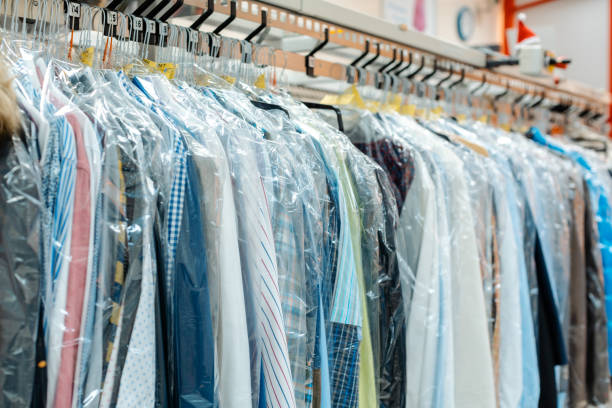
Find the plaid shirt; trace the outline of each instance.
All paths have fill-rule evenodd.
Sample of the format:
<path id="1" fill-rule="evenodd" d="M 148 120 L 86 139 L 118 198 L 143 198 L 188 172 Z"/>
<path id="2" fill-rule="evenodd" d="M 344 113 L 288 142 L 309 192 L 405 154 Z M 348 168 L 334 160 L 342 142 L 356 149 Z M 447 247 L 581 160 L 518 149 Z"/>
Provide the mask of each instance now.
<path id="1" fill-rule="evenodd" d="M 331 322 L 329 325 L 329 335 L 328 340 L 329 346 L 331 387 L 332 395 L 332 406 L 335 408 L 353 408 L 358 406 L 359 398 L 359 355 L 361 332 L 360 327 Z"/>
<path id="2" fill-rule="evenodd" d="M 361 336 L 361 318 L 356 268 L 347 209 L 338 174 L 329 165 L 322 147 L 317 141 L 313 140 L 325 164 L 329 195 L 330 205 L 324 207 L 323 221 L 327 224 L 325 229 L 324 266 L 321 292 L 326 322 L 326 333 L 329 357 L 329 376 L 331 384 L 331 402 L 333 407 L 354 407 L 358 406 L 359 366 L 359 347 Z"/>
<path id="3" fill-rule="evenodd" d="M 412 182 L 414 174 L 414 160 L 409 149 L 402 145 L 396 143 L 389 139 L 385 138 L 374 142 L 364 143 L 354 143 L 355 146 L 364 153 L 374 159 L 387 173 L 391 181 L 399 212 L 401 210 L 404 200 Z"/>

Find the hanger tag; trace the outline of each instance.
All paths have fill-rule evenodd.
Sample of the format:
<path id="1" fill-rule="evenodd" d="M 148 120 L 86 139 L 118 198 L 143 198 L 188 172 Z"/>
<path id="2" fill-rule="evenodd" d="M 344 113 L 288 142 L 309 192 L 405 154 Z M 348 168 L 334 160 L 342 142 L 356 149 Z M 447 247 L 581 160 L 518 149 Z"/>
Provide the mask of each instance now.
<path id="1" fill-rule="evenodd" d="M 150 34 L 156 34 L 156 22 L 152 20 L 148 20 L 147 23 L 147 30 L 149 33 Z"/>
<path id="2" fill-rule="evenodd" d="M 108 24 L 111 25 L 116 26 L 118 21 L 117 13 L 113 11 L 108 11 L 107 18 L 108 20 Z"/>
<path id="3" fill-rule="evenodd" d="M 169 36 L 168 35 L 168 24 L 164 23 L 160 24 L 160 34 L 165 37 Z"/>
<path id="4" fill-rule="evenodd" d="M 143 29 L 143 19 L 139 17 L 134 17 L 133 24 L 133 30 L 138 31 L 142 31 Z"/>
<path id="5" fill-rule="evenodd" d="M 80 18 L 80 3 L 76 3 L 73 2 L 69 3 L 68 14 L 70 17 L 79 18 Z"/>

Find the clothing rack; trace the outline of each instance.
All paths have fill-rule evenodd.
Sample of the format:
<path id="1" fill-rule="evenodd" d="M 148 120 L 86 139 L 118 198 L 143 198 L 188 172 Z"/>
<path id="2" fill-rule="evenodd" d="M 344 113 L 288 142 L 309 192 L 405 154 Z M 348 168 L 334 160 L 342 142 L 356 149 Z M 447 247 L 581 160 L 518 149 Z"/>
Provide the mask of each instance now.
<path id="1" fill-rule="evenodd" d="M 461 68 L 466 69 L 465 78 L 469 80 L 480 81 L 484 73 L 487 84 L 505 88 L 508 83 L 510 90 L 516 93 L 534 92 L 539 93 L 546 92 L 547 99 L 560 102 L 570 99 L 581 105 L 595 105 L 606 112 L 612 100 L 608 92 L 597 90 L 576 82 L 566 80 L 557 85 L 549 74 L 538 78 L 521 75 L 514 67 L 500 67 L 493 69 L 486 69 L 487 57 L 483 52 L 460 45 L 456 45 L 415 31 L 320 0 L 298 1 L 280 1 L 236 0 L 236 26 L 240 20 L 257 24 L 261 19 L 259 11 L 265 10 L 267 14 L 267 27 L 324 41 L 326 27 L 329 32 L 328 42 L 321 54 L 328 49 L 333 49 L 332 54 L 341 54 L 356 55 L 364 51 L 365 43 L 376 44 L 379 49 L 379 60 L 383 63 L 390 61 L 394 55 L 404 55 L 406 62 L 410 53 L 426 56 L 426 66 L 431 66 L 436 60 L 443 64 L 456 66 L 455 72 L 459 73 Z M 314 56 L 314 75 L 345 81 L 347 72 L 337 66 L 335 55 L 331 55 L 330 59 L 320 56 Z M 303 56 L 293 52 L 286 52 L 287 69 L 300 72 L 305 72 Z M 214 12 L 229 16 L 231 9 L 230 2 L 216 0 Z M 183 4 L 199 7 L 205 7 L 204 0 L 185 0 Z M 369 32 L 364 30 L 357 27 L 368 27 Z M 373 55 L 374 46 L 368 54 Z"/>
<path id="2" fill-rule="evenodd" d="M 382 77 L 404 71 L 404 77 L 414 76 L 419 56 L 422 67 L 420 74 L 426 76 L 436 72 L 449 72 L 448 66 L 454 73 L 452 81 L 460 75 L 462 79 L 484 83 L 519 94 L 545 94 L 548 101 L 607 114 L 612 98 L 608 92 L 594 89 L 567 79 L 556 84 L 551 76 L 531 77 L 519 74 L 514 67 L 487 68 L 487 56 L 480 51 L 440 40 L 434 37 L 423 34 L 319 0 L 300 1 L 218 0 L 179 0 L 175 2 L 168 0 L 156 2 L 148 0 L 135 11 L 154 10 L 143 17 L 164 16 L 157 23 L 168 19 L 169 23 L 201 30 L 212 24 L 213 33 L 231 37 L 237 33 L 248 41 L 260 38 L 253 44 L 256 48 L 270 32 L 276 32 L 281 41 L 273 42 L 274 56 L 268 63 L 276 68 L 306 74 L 310 77 L 347 82 L 354 78 L 349 67 L 350 61 L 358 55 L 373 63 L 366 69 L 359 71 L 359 76 L 365 75 L 365 83 L 377 85 Z M 169 18 L 185 6 L 194 6 L 203 10 L 200 16 Z M 122 1 L 114 1 L 108 4 L 113 10 L 121 5 Z M 287 44 L 300 50 L 287 50 Z M 368 27 L 368 32 L 354 27 Z M 290 39 L 285 39 L 287 33 L 294 34 Z M 437 84 L 441 78 L 433 78 Z"/>

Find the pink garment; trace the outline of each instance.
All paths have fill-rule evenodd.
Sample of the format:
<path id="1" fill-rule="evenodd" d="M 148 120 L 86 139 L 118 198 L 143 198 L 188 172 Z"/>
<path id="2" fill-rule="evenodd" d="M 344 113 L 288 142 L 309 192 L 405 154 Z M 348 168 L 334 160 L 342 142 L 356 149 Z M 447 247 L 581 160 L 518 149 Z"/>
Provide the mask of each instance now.
<path id="1" fill-rule="evenodd" d="M 54 404 L 54 408 L 71 408 L 72 404 L 73 389 L 82 314 L 87 274 L 91 218 L 91 184 L 89 163 L 86 151 L 82 127 L 74 113 L 67 113 L 66 117 L 74 132 L 77 150 L 77 164 L 74 209 L 71 249 L 66 306 L 65 328 L 61 354 L 60 365 Z"/>
<path id="2" fill-rule="evenodd" d="M 425 4 L 425 0 L 415 0 L 414 14 L 413 23 L 414 28 L 421 32 L 425 31 L 426 27 L 426 17 Z"/>

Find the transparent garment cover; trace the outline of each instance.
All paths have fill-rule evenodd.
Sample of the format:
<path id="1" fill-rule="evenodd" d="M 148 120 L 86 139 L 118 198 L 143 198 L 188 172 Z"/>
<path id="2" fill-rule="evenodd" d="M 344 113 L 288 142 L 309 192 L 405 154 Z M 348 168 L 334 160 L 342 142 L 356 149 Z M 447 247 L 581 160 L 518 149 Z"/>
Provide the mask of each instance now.
<path id="1" fill-rule="evenodd" d="M 290 126 L 295 132 L 282 133 L 282 140 L 287 141 L 294 158 L 302 163 L 305 169 L 312 177 L 312 185 L 306 177 L 302 191 L 306 194 L 308 204 L 305 208 L 304 229 L 306 233 L 305 245 L 306 265 L 310 284 L 309 289 L 313 307 L 307 323 L 309 332 L 308 352 L 312 354 L 312 400 L 320 399 L 322 407 L 332 405 L 332 398 L 338 395 L 339 387 L 332 389 L 331 378 L 339 372 L 334 364 L 338 357 L 344 355 L 355 356 L 356 348 L 340 343 L 338 348 L 333 338 L 343 332 L 330 321 L 331 307 L 331 294 L 329 290 L 333 284 L 332 280 L 337 268 L 339 240 L 337 219 L 340 215 L 338 196 L 334 186 L 337 181 L 330 169 L 318 142 L 310 134 L 305 132 L 296 121 L 292 120 Z M 287 101 L 270 94 L 265 98 L 274 103 L 283 103 L 288 109 Z M 353 406 L 357 402 L 352 399 L 346 402 Z M 346 334 L 353 334 L 348 329 Z"/>
<path id="2" fill-rule="evenodd" d="M 584 211 L 582 225 L 572 225 L 572 259 L 572 273 L 570 285 L 570 335 L 568 340 L 569 358 L 569 404 L 587 403 L 598 406 L 605 405 L 609 400 L 609 394 L 603 391 L 609 387 L 609 351 L 605 345 L 608 340 L 607 332 L 602 328 L 607 320 L 605 287 L 606 239 L 609 223 L 608 211 L 609 207 L 609 174 L 601 157 L 574 144 L 551 139 L 552 147 L 559 148 L 576 163 L 579 173 L 574 172 L 571 186 L 574 193 L 571 208 L 574 214 Z M 578 280 L 574 275 L 574 268 L 586 269 L 585 281 Z M 587 355 L 582 351 L 585 347 L 593 351 Z M 574 224 L 582 219 L 574 215 Z M 580 197 L 580 183 L 581 179 L 583 193 Z M 584 237 L 582 243 L 579 237 Z"/>
<path id="3" fill-rule="evenodd" d="M 233 406 L 243 406 L 251 404 L 251 379 L 249 343 L 245 305 L 245 291 L 235 282 L 242 282 L 241 260 L 238 256 L 239 246 L 237 220 L 228 162 L 223 147 L 216 133 L 223 131 L 221 119 L 203 106 L 199 108 L 197 102 L 162 77 L 152 76 L 147 78 L 137 77 L 134 82 L 154 101 L 158 101 L 161 110 L 183 133 L 186 152 L 188 174 L 185 185 L 196 195 L 191 204 L 195 218 L 190 221 L 190 231 L 198 234 L 193 251 L 199 247 L 199 253 L 191 253 L 199 259 L 198 264 L 184 270 L 190 280 L 195 279 L 198 283 L 194 287 L 184 286 L 176 296 L 193 295 L 199 299 L 197 305 L 183 305 L 190 308 L 194 319 L 200 320 L 207 336 L 194 332 L 189 333 L 186 338 L 202 357 L 196 367 L 191 364 L 192 357 L 177 364 L 177 384 L 187 384 L 186 388 L 177 391 L 178 405 L 190 404 L 195 398 L 206 406 L 222 405 Z M 213 366 L 213 383 L 209 371 Z M 198 379 L 194 381 L 185 383 L 185 379 Z"/>
<path id="4" fill-rule="evenodd" d="M 136 401 L 143 406 L 154 406 L 157 396 L 158 373 L 157 348 L 159 339 L 156 331 L 159 318 L 157 311 L 157 258 L 155 244 L 155 223 L 158 218 L 158 204 L 163 206 L 169 176 L 167 172 L 170 153 L 159 130 L 148 125 L 147 113 L 127 100 L 111 76 L 52 61 L 48 71 L 57 75 L 57 86 L 76 104 L 86 120 L 91 122 L 99 155 L 94 181 L 91 185 L 94 195 L 93 251 L 91 262 L 98 268 L 89 275 L 85 288 L 84 310 L 81 331 L 84 342 L 77 357 L 73 399 L 76 406 L 128 406 Z M 121 104 L 129 108 L 116 113 L 114 107 Z M 135 376 L 142 377 L 136 389 L 132 383 Z"/>
<path id="5" fill-rule="evenodd" d="M 453 124 L 448 124 L 458 135 L 472 143 L 478 143 L 486 148 L 487 155 L 485 172 L 490 176 L 494 197 L 494 224 L 496 261 L 500 274 L 497 297 L 498 330 L 493 334 L 494 364 L 497 373 L 498 393 L 501 406 L 530 406 L 539 402 L 539 376 L 536 341 L 532 308 L 530 300 L 530 289 L 525 252 L 525 230 L 522 212 L 524 201 L 514 177 L 509 161 L 506 155 L 507 149 L 500 149 L 498 145 L 503 137 L 494 133 L 494 129 L 482 126 L 473 128 L 473 133 Z M 466 158 L 464 162 L 468 168 L 473 161 Z"/>
<path id="6" fill-rule="evenodd" d="M 405 259 L 400 265 L 404 265 L 402 282 L 405 294 L 403 303 L 406 322 L 406 361 L 410 361 L 406 371 L 405 398 L 408 405 L 432 404 L 434 399 L 438 343 L 439 335 L 441 331 L 440 308 L 440 260 L 437 246 L 429 245 L 429 239 L 437 240 L 439 232 L 436 216 L 438 209 L 434 191 L 435 187 L 421 155 L 405 142 L 396 137 L 391 128 L 367 112 L 361 112 L 354 127 L 348 122 L 347 132 L 353 143 L 383 166 L 391 181 L 398 202 L 403 203 L 399 209 L 400 215 L 397 227 L 398 249 L 398 259 Z M 397 163 L 412 162 L 411 166 L 398 167 Z"/>
<path id="7" fill-rule="evenodd" d="M 1 284 L 0 323 L 2 330 L 0 334 L 0 404 L 4 406 L 30 406 L 32 402 L 36 371 L 37 339 L 39 329 L 40 294 L 44 281 L 42 275 L 48 254 L 48 248 L 44 248 L 47 230 L 44 226 L 43 211 L 45 205 L 41 181 L 42 175 L 39 165 L 39 133 L 42 138 L 48 123 L 36 112 L 37 107 L 29 97 L 16 90 L 19 107 L 14 111 L 17 116 L 21 110 L 21 122 L 18 134 L 7 134 L 4 125 L 0 140 L 0 280 Z M 11 70 L 4 64 L 4 60 L 0 60 L 3 69 Z"/>
<path id="8" fill-rule="evenodd" d="M 323 297 L 334 295 L 330 302 L 324 300 L 325 313 L 330 316 L 326 324 L 328 340 L 332 405 L 340 403 L 343 394 L 353 395 L 346 403 L 350 406 L 362 405 L 372 406 L 377 404 L 377 373 L 375 367 L 373 344 L 369 321 L 367 296 L 365 292 L 364 267 L 362 253 L 362 223 L 360 217 L 360 199 L 354 185 L 355 181 L 347 163 L 346 149 L 352 148 L 346 139 L 305 107 L 286 96 L 281 96 L 276 100 L 281 100 L 302 131 L 311 137 L 327 168 L 331 196 L 337 207 L 338 227 L 334 241 L 328 250 L 338 251 L 337 256 L 332 254 L 332 259 L 337 266 L 329 271 L 323 271 Z M 352 364 L 359 360 L 359 369 L 343 368 L 345 364 Z M 333 287 L 333 293 L 326 292 Z M 346 380 L 339 380 L 344 376 Z M 361 327 L 361 339 L 359 333 Z"/>
<path id="9" fill-rule="evenodd" d="M 178 318 L 186 313 L 183 309 L 186 305 L 175 303 L 179 294 L 177 288 L 177 268 L 182 267 L 181 272 L 188 270 L 195 270 L 202 265 L 195 262 L 185 263 L 190 256 L 193 261 L 199 258 L 202 243 L 190 233 L 197 233 L 197 228 L 187 228 L 187 223 L 192 224 L 202 221 L 197 216 L 197 206 L 191 200 L 185 205 L 185 192 L 189 191 L 190 195 L 198 192 L 193 185 L 187 183 L 188 152 L 185 140 L 189 133 L 172 119 L 155 100 L 152 100 L 123 74 L 119 74 L 118 79 L 121 88 L 136 102 L 145 107 L 149 118 L 162 133 L 172 155 L 172 160 L 168 168 L 172 178 L 165 187 L 167 199 L 160 203 L 159 223 L 156 229 L 160 235 L 159 240 L 163 247 L 158 255 L 163 261 L 163 268 L 159 270 L 160 305 L 165 318 L 161 322 L 161 329 L 167 345 L 165 360 L 158 364 L 159 370 L 167 375 L 166 379 L 160 378 L 160 388 L 165 386 L 166 397 L 162 391 L 159 400 L 162 405 L 170 401 L 177 404 L 183 391 L 178 385 L 180 376 L 179 366 L 184 369 L 189 368 L 180 364 L 178 354 L 184 349 L 194 350 L 191 344 L 182 342 L 179 338 L 178 329 Z M 192 237 L 196 245 L 185 245 Z M 192 387 L 199 382 L 195 379 L 187 387 Z M 180 244 L 182 249 L 180 258 L 177 251 Z M 186 232 L 181 233 L 184 227 Z"/>
<path id="10" fill-rule="evenodd" d="M 282 394 L 289 406 L 295 406 L 295 392 L 292 377 L 287 340 L 282 322 L 297 317 L 296 328 L 305 324 L 305 315 L 298 304 L 295 316 L 284 316 L 283 311 L 278 270 L 277 244 L 285 245 L 285 242 L 276 242 L 272 221 L 275 208 L 271 205 L 269 192 L 273 191 L 273 165 L 262 133 L 246 121 L 238 119 L 235 113 L 216 105 L 209 103 L 224 125 L 219 137 L 224 145 L 230 168 L 238 218 L 240 252 L 243 268 L 243 275 L 247 296 L 247 314 L 251 347 L 253 390 L 253 403 L 263 403 L 262 398 L 268 403 L 274 404 L 272 396 L 276 393 Z M 291 247 L 291 225 L 286 219 L 287 224 L 283 233 L 289 235 L 282 238 Z M 274 373 L 283 380 L 275 384 L 269 376 Z M 209 98 L 218 98 L 214 91 L 205 90 Z M 302 229 L 301 222 L 292 226 Z"/>
<path id="11" fill-rule="evenodd" d="M 312 397 L 314 350 L 316 338 L 316 319 L 318 307 L 318 283 L 320 279 L 320 241 L 314 241 L 314 235 L 321 216 L 320 193 L 314 189 L 316 176 L 320 178 L 320 173 L 305 161 L 315 159 L 300 154 L 304 142 L 281 108 L 272 107 L 268 110 L 258 108 L 244 95 L 234 90 L 214 90 L 214 97 L 210 99 L 220 104 L 219 109 L 228 110 L 247 123 L 263 132 L 258 135 L 269 160 L 259 160 L 258 162 L 270 209 L 278 269 L 278 278 L 284 322 L 284 328 L 287 338 L 289 358 L 297 406 L 306 406 Z"/>
<path id="12" fill-rule="evenodd" d="M 468 181 L 463 162 L 452 150 L 453 146 L 447 139 L 434 134 L 423 128 L 410 118 L 393 115 L 384 117 L 390 129 L 394 129 L 397 136 L 413 146 L 421 155 L 435 187 L 435 197 L 438 207 L 438 240 L 447 240 L 447 247 L 439 245 L 441 296 L 441 321 L 447 324 L 447 332 L 441 331 L 440 343 L 446 347 L 449 363 L 445 371 L 440 370 L 435 374 L 440 386 L 434 398 L 442 397 L 456 406 L 466 406 L 476 401 L 484 406 L 495 404 L 495 387 L 485 304 L 481 274 L 477 239 L 475 231 Z M 478 376 L 480 386 L 475 388 L 473 382 L 465 380 L 467 365 L 471 372 L 470 377 Z M 441 373 L 446 381 L 439 381 Z"/>
<path id="13" fill-rule="evenodd" d="M 337 144 L 343 149 L 347 166 L 351 173 L 358 204 L 361 223 L 361 247 L 364 285 L 367 304 L 368 325 L 370 329 L 376 379 L 376 389 L 381 406 L 403 405 L 405 400 L 402 394 L 405 387 L 405 366 L 404 299 L 401 286 L 397 249 L 396 230 L 398 223 L 396 196 L 393 188 L 400 192 L 396 186 L 392 186 L 387 175 L 379 165 L 371 158 L 349 145 L 344 137 L 338 135 Z M 351 123 L 358 119 L 358 112 L 346 110 L 343 114 L 343 119 L 350 128 Z M 410 178 L 410 167 L 407 165 L 405 177 Z M 411 180 L 405 180 L 406 185 Z"/>
<path id="14" fill-rule="evenodd" d="M 74 396 L 74 384 L 80 382 L 79 361 L 83 351 L 90 345 L 93 337 L 86 330 L 90 306 L 96 299 L 91 297 L 92 285 L 98 272 L 94 263 L 97 192 L 101 169 L 101 154 L 97 135 L 91 122 L 79 107 L 62 93 L 62 84 L 54 65 L 47 66 L 42 60 L 36 58 L 31 66 L 42 88 L 41 110 L 56 127 L 59 133 L 58 146 L 59 159 L 54 163 L 55 173 L 50 175 L 53 188 L 57 193 L 57 201 L 53 214 L 54 222 L 52 228 L 51 244 L 52 249 L 50 275 L 44 288 L 45 334 L 47 365 L 47 406 L 58 404 L 72 404 Z"/>

